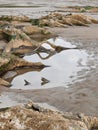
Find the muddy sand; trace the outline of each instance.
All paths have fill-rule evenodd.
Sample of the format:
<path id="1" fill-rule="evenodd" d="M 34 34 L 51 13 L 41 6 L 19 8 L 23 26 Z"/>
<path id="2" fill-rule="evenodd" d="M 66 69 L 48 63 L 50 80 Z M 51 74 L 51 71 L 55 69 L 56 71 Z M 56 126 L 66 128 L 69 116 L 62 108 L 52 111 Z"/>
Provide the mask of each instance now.
<path id="1" fill-rule="evenodd" d="M 67 112 L 71 112 L 70 111 L 74 113 L 81 112 L 85 113 L 87 115 L 93 115 L 98 116 L 98 84 L 98 73 L 97 75 L 98 67 L 98 49 L 97 45 L 98 39 L 97 35 L 98 29 L 98 25 L 90 25 L 90 27 L 79 27 L 59 28 L 51 28 L 50 30 L 58 34 L 59 36 L 68 41 L 71 41 L 74 45 L 78 46 L 79 49 L 83 49 L 84 50 L 88 53 L 90 57 L 87 64 L 88 64 L 88 69 L 85 70 L 85 69 L 78 73 L 77 79 L 75 81 L 68 84 L 66 88 L 66 84 L 65 86 L 58 86 L 51 88 L 41 89 L 35 90 L 37 89 L 31 90 L 24 90 L 12 89 L 1 86 L 0 89 L 1 96 L 0 99 L 0 105 L 1 109 L 3 107 L 12 106 L 17 104 L 26 103 L 31 100 L 35 102 L 40 103 L 44 106 L 54 108 L 52 109 L 57 109 L 61 111 Z M 78 76 L 81 75 L 83 76 Z"/>

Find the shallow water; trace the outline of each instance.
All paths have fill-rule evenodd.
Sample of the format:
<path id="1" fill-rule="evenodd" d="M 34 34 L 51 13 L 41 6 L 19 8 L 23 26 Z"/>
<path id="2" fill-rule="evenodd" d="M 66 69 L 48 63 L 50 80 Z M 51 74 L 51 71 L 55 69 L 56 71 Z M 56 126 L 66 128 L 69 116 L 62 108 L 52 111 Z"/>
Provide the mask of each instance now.
<path id="1" fill-rule="evenodd" d="M 24 56 L 24 59 L 31 62 L 41 62 L 45 64 L 51 66 L 40 71 L 33 71 L 25 73 L 21 75 L 15 77 L 11 82 L 12 86 L 11 88 L 18 89 L 41 89 L 54 87 L 58 87 L 60 86 L 68 88 L 68 84 L 71 84 L 80 77 L 82 76 L 78 74 L 78 73 L 83 70 L 89 70 L 89 67 L 87 66 L 87 62 L 89 58 L 89 55 L 85 52 L 87 51 L 76 49 L 69 49 L 56 54 L 52 56 L 47 59 L 44 60 L 40 58 L 37 54 L 30 55 L 28 56 Z M 69 42 L 63 40 L 63 39 L 59 37 L 55 39 L 49 39 L 50 42 L 56 45 L 60 45 L 66 47 L 72 48 L 76 47 Z M 49 82 L 45 84 L 44 83 L 42 80 L 42 78 L 44 78 L 48 80 Z M 41 53 L 42 57 L 46 57 L 46 54 Z M 25 84 L 25 80 L 30 84 L 27 85 Z M 44 46 L 49 48 L 50 47 L 45 44 Z"/>
<path id="2" fill-rule="evenodd" d="M 18 104 L 18 102 L 17 101 L 13 101 L 7 94 L 6 96 L 2 94 L 0 97 L 0 108 L 4 108 L 14 106 Z"/>

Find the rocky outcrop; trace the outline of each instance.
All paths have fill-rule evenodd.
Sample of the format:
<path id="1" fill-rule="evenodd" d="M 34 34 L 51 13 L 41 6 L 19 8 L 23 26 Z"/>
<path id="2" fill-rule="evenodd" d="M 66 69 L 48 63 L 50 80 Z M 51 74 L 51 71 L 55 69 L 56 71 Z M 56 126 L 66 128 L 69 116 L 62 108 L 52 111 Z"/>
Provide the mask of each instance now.
<path id="1" fill-rule="evenodd" d="M 7 54 L 3 53 L 4 54 L 0 55 L 0 74 L 4 73 L 10 70 L 12 70 L 16 68 L 27 67 L 40 68 L 44 68 L 45 66 L 45 65 L 39 62 L 34 63 L 32 62 L 25 61 L 25 60 L 14 55 L 13 55 L 6 53 Z"/>
<path id="2" fill-rule="evenodd" d="M 93 117 L 85 116 L 82 114 L 77 114 L 75 115 L 71 113 L 63 113 L 50 110 L 42 108 L 39 106 L 33 103 L 28 103 L 30 104 L 19 106 L 14 107 L 10 108 L 6 108 L 5 110 L 2 109 L 0 113 L 0 130 L 12 130 L 10 129 L 17 130 L 97 130 L 98 128 L 98 119 L 97 117 Z"/>
<path id="3" fill-rule="evenodd" d="M 89 16 L 87 16 L 83 14 L 71 14 L 65 15 L 58 13 L 50 13 L 50 14 L 46 16 L 41 18 L 42 19 L 38 19 L 38 22 L 37 22 L 39 26 L 43 26 L 56 27 L 66 27 L 75 25 L 78 26 L 89 26 L 89 24 L 93 23 L 98 24 L 98 20 L 95 19 Z"/>
<path id="4" fill-rule="evenodd" d="M 25 54 L 30 51 L 30 52 L 34 53 L 35 52 L 36 54 L 36 50 L 38 52 L 43 52 L 48 53 L 49 51 L 50 50 L 45 48 L 41 45 L 45 43 L 50 45 L 53 49 L 55 47 L 53 46 L 57 47 L 56 46 L 52 44 L 48 44 L 50 43 L 46 41 L 40 42 L 40 43 L 34 40 L 25 33 L 29 32 L 27 33 L 33 33 L 35 29 L 36 34 L 41 33 L 42 30 L 40 29 L 37 28 L 39 27 L 34 27 L 32 26 L 30 30 L 30 27 L 27 27 L 27 30 L 26 27 L 24 29 L 23 27 L 24 31 L 21 30 L 16 28 L 15 27 L 10 25 L 5 25 L 7 26 L 2 27 L 2 32 L 4 36 L 5 39 L 8 40 L 8 44 L 4 47 L 3 52 L 6 53 L 12 53 L 20 55 L 21 54 Z M 45 33 L 44 31 L 43 33 Z"/>
<path id="5" fill-rule="evenodd" d="M 97 13 L 98 11 L 98 7 L 92 6 L 67 6 L 63 8 L 64 10 L 64 12 L 69 12 L 82 13 L 86 13 L 84 12 L 91 13 Z"/>
<path id="6" fill-rule="evenodd" d="M 0 75 L 2 76 L 3 75 L 8 71 L 21 68 L 29 68 L 38 69 L 42 69 L 47 66 L 45 66 L 45 65 L 40 62 L 30 62 L 26 61 L 23 59 L 11 54 L 6 53 L 2 53 L 4 54 L 0 55 Z M 12 85 L 10 83 L 1 78 L 0 79 L 0 85 L 8 86 Z"/>
<path id="7" fill-rule="evenodd" d="M 55 52 L 59 52 L 66 49 L 70 49 L 71 48 L 66 48 L 61 46 L 57 46 L 53 44 L 48 42 L 47 40 L 43 41 L 44 37 L 47 39 L 47 36 L 52 36 L 51 33 L 44 28 L 39 27 L 35 26 L 32 26 L 31 21 L 30 19 L 24 16 L 23 17 L 13 16 L 1 16 L 0 19 L 0 40 L 1 38 L 0 47 L 0 79 L 0 85 L 8 86 L 11 84 L 3 79 L 2 78 L 3 74 L 4 74 L 8 71 L 23 67 L 29 68 L 33 68 L 33 71 L 35 68 L 40 69 L 46 67 L 46 66 L 39 62 L 35 63 L 33 62 L 29 62 L 22 59 L 23 56 L 27 54 L 35 54 L 35 53 L 39 55 L 39 57 L 41 57 L 40 53 L 43 52 L 48 54 L 48 58 L 49 57 L 53 55 L 57 53 Z M 43 46 L 42 46 L 44 43 L 50 45 L 51 47 L 51 49 L 46 48 Z M 39 35 L 40 36 L 42 37 L 41 42 L 38 42 Z M 24 21 L 24 25 L 23 23 Z M 36 35 L 36 37 L 34 36 Z M 35 40 L 34 38 L 35 37 Z"/>
<path id="8" fill-rule="evenodd" d="M 9 15 L 11 16 L 6 15 L 2 15 L 1 17 L 0 15 L 0 20 L 2 21 L 6 21 L 10 22 L 13 21 L 26 22 L 30 22 L 30 18 L 26 16 L 13 16 Z"/>
<path id="9" fill-rule="evenodd" d="M 87 26 L 92 23 L 98 23 L 98 20 L 93 19 L 92 17 L 86 16 L 82 14 L 73 14 L 65 15 L 57 13 L 52 13 L 39 19 L 31 19 L 25 16 L 0 16 L 0 41 L 1 39 L 0 46 L 0 76 L 1 76 L 6 72 L 10 70 L 14 70 L 14 69 L 23 67 L 38 68 L 42 68 L 46 66 L 41 63 L 33 63 L 23 60 L 22 57 L 27 54 L 38 54 L 38 56 L 42 59 L 46 59 L 54 55 L 55 54 L 67 49 L 74 49 L 72 48 L 68 48 L 61 46 L 54 45 L 54 44 L 47 41 L 47 37 L 48 38 L 53 36 L 51 32 L 49 32 L 46 28 L 42 28 L 34 25 L 44 26 L 55 27 L 65 27 L 69 25 L 72 25 Z M 1 80 L 0 84 L 7 86 L 8 85 L 9 87 L 9 83 L 0 77 L 1 78 L 0 80 Z M 43 52 L 48 54 L 47 56 L 43 58 L 40 53 L 42 53 Z M 43 44 L 47 44 L 52 48 L 50 49 L 44 47 Z M 38 40 L 40 36 L 41 38 L 41 39 L 40 43 Z"/>
<path id="10" fill-rule="evenodd" d="M 12 85 L 10 83 L 1 78 L 0 79 L 0 85 L 10 87 Z"/>

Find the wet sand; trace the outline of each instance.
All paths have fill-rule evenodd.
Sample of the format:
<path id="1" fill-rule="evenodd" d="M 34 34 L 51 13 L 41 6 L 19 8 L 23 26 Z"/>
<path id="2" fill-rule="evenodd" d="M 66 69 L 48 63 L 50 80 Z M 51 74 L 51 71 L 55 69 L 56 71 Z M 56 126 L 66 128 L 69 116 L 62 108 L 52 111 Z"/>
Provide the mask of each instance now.
<path id="1" fill-rule="evenodd" d="M 88 62 L 89 66 L 90 69 L 85 72 L 85 70 L 82 70 L 80 74 L 79 72 L 78 75 L 82 75 L 83 76 L 74 83 L 68 84 L 69 88 L 58 86 L 55 88 L 46 89 L 40 90 L 41 89 L 35 90 L 18 90 L 7 88 L 1 86 L 0 89 L 0 95 L 1 93 L 0 100 L 0 107 L 5 107 L 22 103 L 25 103 L 31 100 L 35 102 L 42 103 L 46 103 L 50 105 L 51 106 L 55 107 L 59 110 L 61 111 L 74 112 L 82 112 L 88 115 L 93 115 L 98 116 L 98 25 L 90 25 L 90 27 L 77 27 L 61 28 L 49 29 L 52 31 L 56 33 L 60 36 L 64 38 L 64 39 L 72 42 L 81 49 L 86 50 L 88 54 L 92 57 Z M 97 1 L 93 1 L 93 3 L 91 3 L 85 0 L 86 1 L 80 1 L 79 4 L 83 4 L 83 2 L 86 2 L 87 6 L 89 4 L 96 5 Z M 63 6 L 58 4 L 59 8 L 61 6 Z M 7 9 L 6 8 L 5 15 L 7 11 Z M 36 13 L 35 11 L 35 14 L 38 14 L 38 12 Z M 68 2 L 69 5 L 71 3 L 69 2 Z M 15 10 L 13 14 L 15 13 L 16 9 Z M 74 2 L 72 1 L 70 2 L 72 3 Z M 7 12 L 10 13 L 10 12 L 11 11 Z M 51 7 L 50 5 L 50 7 L 49 10 Z M 41 14 L 42 16 L 42 11 Z"/>

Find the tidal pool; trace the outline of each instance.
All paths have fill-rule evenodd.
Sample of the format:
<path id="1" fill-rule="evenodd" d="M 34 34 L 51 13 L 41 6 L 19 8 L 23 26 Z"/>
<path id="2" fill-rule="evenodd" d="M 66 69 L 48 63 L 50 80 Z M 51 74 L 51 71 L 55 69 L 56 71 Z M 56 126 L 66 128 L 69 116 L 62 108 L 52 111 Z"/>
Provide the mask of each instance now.
<path id="1" fill-rule="evenodd" d="M 87 64 L 89 56 L 86 52 L 85 50 L 77 49 L 72 49 L 75 48 L 75 45 L 73 45 L 69 42 L 65 41 L 60 37 L 56 37 L 58 38 L 49 39 L 49 42 L 54 43 L 54 44 L 62 46 L 72 48 L 67 50 L 66 50 L 51 56 L 47 58 L 45 58 L 46 56 L 47 55 L 43 53 L 41 54 L 42 58 L 38 55 L 37 54 L 29 55 L 24 56 L 24 59 L 28 61 L 37 62 L 41 62 L 45 64 L 45 65 L 49 65 L 51 67 L 47 67 L 42 70 L 38 71 L 30 71 L 23 74 L 17 76 L 13 79 L 11 83 L 12 85 L 11 89 L 40 89 L 56 87 L 65 87 L 67 88 L 69 84 L 71 84 L 76 81 L 77 81 L 80 76 L 84 74 L 78 73 L 81 72 L 83 69 L 85 72 L 90 69 L 89 68 Z M 48 48 L 50 47 L 45 44 L 44 46 Z M 45 79 L 45 84 L 44 82 Z"/>

